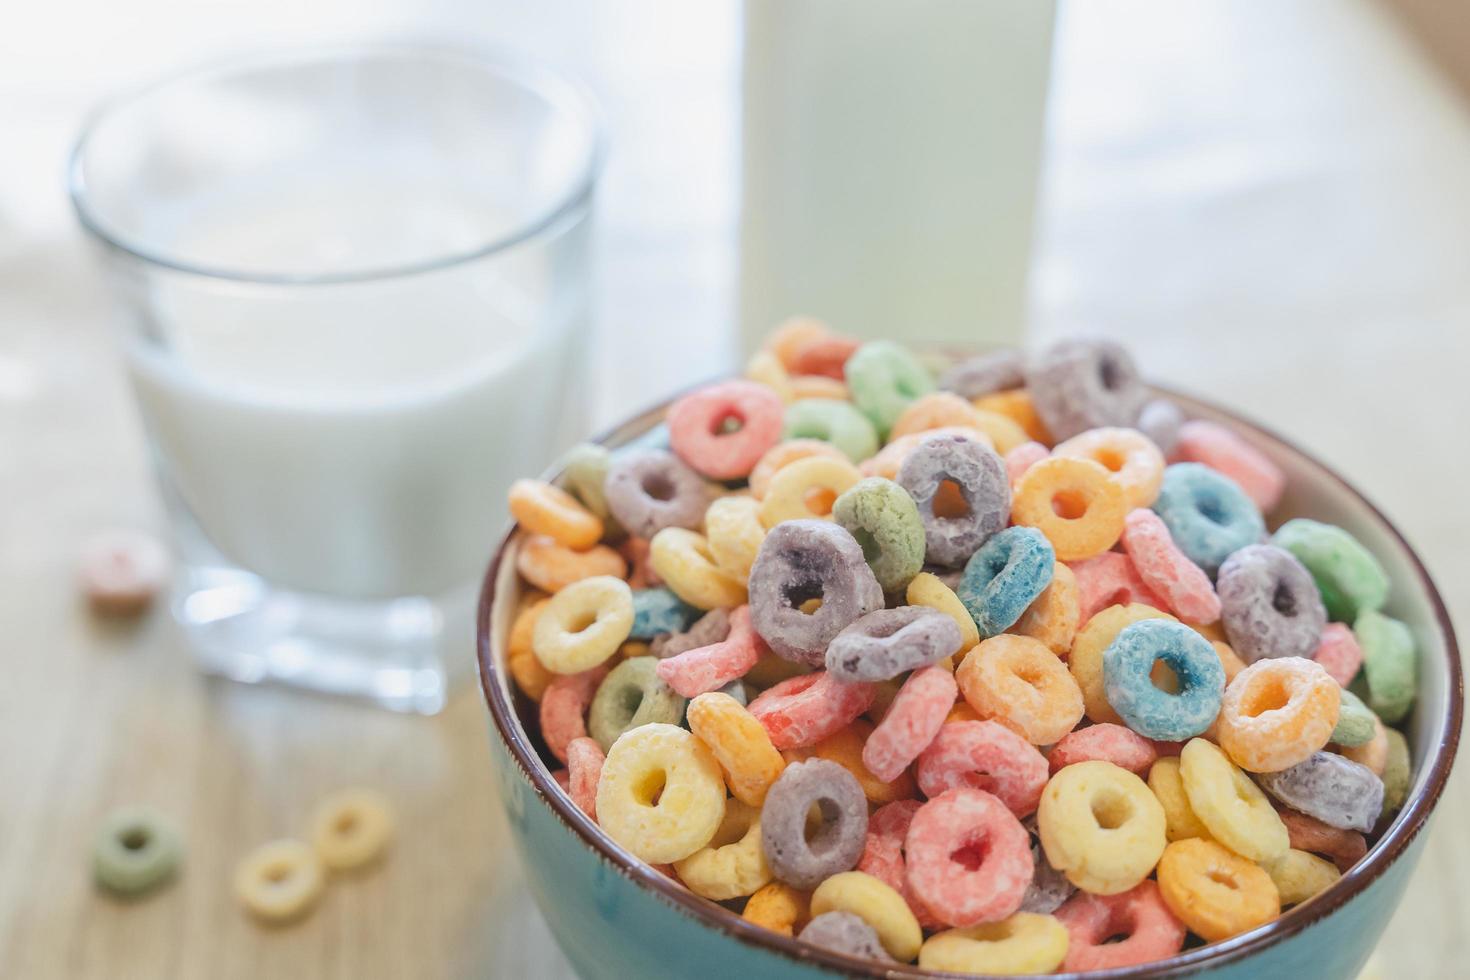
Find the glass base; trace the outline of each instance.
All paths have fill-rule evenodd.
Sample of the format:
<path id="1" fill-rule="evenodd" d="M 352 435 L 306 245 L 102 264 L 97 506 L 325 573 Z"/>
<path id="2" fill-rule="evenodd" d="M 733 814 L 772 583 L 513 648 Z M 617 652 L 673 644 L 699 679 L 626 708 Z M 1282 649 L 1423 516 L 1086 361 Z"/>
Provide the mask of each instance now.
<path id="1" fill-rule="evenodd" d="M 176 581 L 172 610 L 203 670 L 246 683 L 274 682 L 369 702 L 394 711 L 433 714 L 442 710 L 453 687 L 471 673 L 473 585 L 441 597 L 410 596 L 381 600 L 352 600 L 273 587 L 260 577 L 237 567 L 216 564 L 183 568 Z"/>

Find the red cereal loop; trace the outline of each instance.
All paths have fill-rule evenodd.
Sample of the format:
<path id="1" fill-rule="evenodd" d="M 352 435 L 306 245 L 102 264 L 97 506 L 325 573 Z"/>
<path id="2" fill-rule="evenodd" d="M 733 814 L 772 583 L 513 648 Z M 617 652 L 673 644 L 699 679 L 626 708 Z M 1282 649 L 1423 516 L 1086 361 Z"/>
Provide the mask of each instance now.
<path id="1" fill-rule="evenodd" d="M 749 704 L 748 711 L 762 724 L 776 749 L 783 750 L 812 745 L 836 733 L 869 709 L 876 696 L 876 685 L 868 683 L 846 683 L 822 671 L 786 679 L 768 689 Z"/>
<path id="2" fill-rule="evenodd" d="M 845 380 L 845 363 L 861 344 L 857 339 L 837 334 L 831 334 L 806 341 L 798 347 L 788 367 L 790 373 L 798 375 L 821 375 L 841 381 Z"/>
<path id="3" fill-rule="evenodd" d="M 1053 914 L 1068 930 L 1070 941 L 1062 969 L 1070 972 L 1108 969 L 1150 963 L 1176 955 L 1182 948 L 1188 930 L 1165 904 L 1156 881 L 1146 879 L 1135 887 L 1119 894 L 1104 896 L 1079 891 Z"/>
<path id="4" fill-rule="evenodd" d="M 724 640 L 705 646 L 692 649 L 660 661 L 655 668 L 657 675 L 681 697 L 690 698 L 720 689 L 732 681 L 744 676 L 768 649 L 751 624 L 749 605 L 740 605 L 729 614 L 729 632 Z"/>
<path id="5" fill-rule="evenodd" d="M 1048 756 L 1049 769 L 1052 774 L 1067 766 L 1081 762 L 1095 760 L 1106 761 L 1144 777 L 1159 755 L 1154 742 L 1121 725 L 1110 723 L 1100 723 L 1067 734 L 1054 745 Z"/>
<path id="6" fill-rule="evenodd" d="M 542 736 L 553 756 L 563 763 L 567 763 L 567 749 L 572 740 L 586 736 L 585 713 L 599 685 L 611 668 L 607 663 L 583 672 L 567 675 L 557 675 L 546 688 L 539 705 L 539 717 Z"/>
<path id="7" fill-rule="evenodd" d="M 1021 736 L 997 721 L 952 721 L 943 725 L 935 738 L 919 757 L 916 778 L 921 791 L 931 799 L 955 787 L 968 787 L 994 794 L 1018 817 L 1027 816 L 1036 810 L 1049 775 L 1047 759 Z"/>
<path id="8" fill-rule="evenodd" d="M 1106 552 L 1088 559 L 1066 563 L 1073 571 L 1077 581 L 1080 608 L 1079 623 L 1087 623 L 1097 612 L 1114 605 L 1141 604 L 1162 610 L 1167 606 L 1139 576 L 1128 556 L 1117 552 Z"/>
<path id="9" fill-rule="evenodd" d="M 1351 629 L 1346 624 L 1333 622 L 1324 627 L 1319 645 L 1311 656 L 1340 686 L 1347 687 L 1360 670 L 1363 660 L 1363 653 Z"/>
<path id="10" fill-rule="evenodd" d="M 976 788 L 956 787 L 922 804 L 911 820 L 904 847 L 907 880 L 917 899 L 944 923 L 960 928 L 1004 919 L 1018 911 L 1033 877 L 1034 867 L 1029 835 L 1016 817 L 999 798 Z"/>
<path id="11" fill-rule="evenodd" d="M 927 910 L 913 893 L 907 879 L 903 847 L 913 816 L 922 804 L 916 800 L 909 799 L 892 802 L 877 809 L 869 819 L 864 851 L 856 869 L 882 881 L 901 894 L 923 929 L 942 929 L 944 925 Z"/>
<path id="12" fill-rule="evenodd" d="M 1363 834 L 1354 831 L 1332 827 L 1314 818 L 1285 807 L 1278 807 L 1278 813 L 1288 832 L 1290 846 L 1295 849 L 1322 855 L 1332 860 L 1341 872 L 1345 873 L 1367 853 L 1367 842 Z"/>
<path id="13" fill-rule="evenodd" d="M 1137 508 L 1127 516 L 1121 541 L 1133 568 L 1144 585 L 1164 600 L 1168 609 L 1188 623 L 1206 624 L 1216 622 L 1221 616 L 1221 602 L 1208 575 L 1176 546 L 1163 520 L 1149 508 Z"/>
<path id="14" fill-rule="evenodd" d="M 569 777 L 568 792 L 574 804 L 595 822 L 596 818 L 596 795 L 605 756 L 598 743 L 590 737 L 578 737 L 567 744 L 567 762 Z"/>
<path id="15" fill-rule="evenodd" d="M 862 752 L 863 763 L 874 776 L 885 783 L 895 780 L 936 737 L 958 695 L 958 687 L 953 675 L 942 668 L 931 666 L 913 672 L 899 690 L 881 722 L 868 737 Z"/>
<path id="16" fill-rule="evenodd" d="M 763 454 L 781 439 L 784 406 L 779 396 L 767 386 L 749 381 L 737 379 L 704 387 L 676 400 L 666 413 L 671 448 L 680 459 L 704 476 L 719 480 L 729 480 L 747 476 Z M 725 425 L 733 420 L 739 427 L 727 432 Z"/>
<path id="17" fill-rule="evenodd" d="M 1050 452 L 1045 445 L 1035 441 L 1030 441 L 1017 445 L 1005 454 L 1003 458 L 1007 469 L 1008 479 L 1013 490 L 1023 475 L 1034 465 L 1049 456 Z"/>
<path id="18" fill-rule="evenodd" d="M 569 791 L 570 783 L 570 775 L 568 770 L 564 768 L 560 768 L 553 771 L 551 775 L 553 779 L 561 789 L 565 792 Z"/>
<path id="19" fill-rule="evenodd" d="M 1200 463 L 1213 469 L 1235 482 L 1263 512 L 1270 512 L 1279 501 L 1286 486 L 1286 476 L 1274 462 L 1232 430 L 1216 423 L 1204 420 L 1191 420 L 1181 425 L 1174 455 L 1177 460 Z"/>

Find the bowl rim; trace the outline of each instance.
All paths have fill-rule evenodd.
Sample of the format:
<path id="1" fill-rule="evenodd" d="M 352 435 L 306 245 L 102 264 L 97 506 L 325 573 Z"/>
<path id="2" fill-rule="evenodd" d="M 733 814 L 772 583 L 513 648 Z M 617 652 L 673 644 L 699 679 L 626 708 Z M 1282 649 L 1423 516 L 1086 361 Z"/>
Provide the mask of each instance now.
<path id="1" fill-rule="evenodd" d="M 1223 417 L 1265 439 L 1318 470 L 1377 519 L 1404 552 L 1444 639 L 1449 684 L 1447 710 L 1435 744 L 1439 746 L 1422 790 L 1411 798 L 1368 855 L 1313 901 L 1297 905 L 1265 925 L 1225 941 L 1191 949 L 1162 961 L 1097 971 L 1049 974 L 1062 980 L 1134 980 L 1181 977 L 1241 961 L 1267 947 L 1298 934 L 1340 909 L 1383 875 L 1422 832 L 1445 787 L 1456 753 L 1463 720 L 1463 678 L 1456 636 L 1445 603 L 1417 552 L 1388 517 L 1340 474 L 1275 431 L 1229 408 L 1152 383 L 1151 390 L 1181 405 Z M 719 904 L 700 897 L 618 846 L 561 792 L 534 748 L 521 736 L 514 706 L 503 694 L 491 649 L 491 621 L 497 581 L 508 549 L 519 533 L 519 525 L 512 521 L 498 544 L 483 579 L 476 619 L 476 644 L 481 686 L 497 734 L 528 781 L 553 812 L 586 846 L 638 885 L 703 924 L 747 945 L 844 975 L 887 980 L 939 980 L 967 975 L 921 969 L 913 964 L 886 965 L 829 951 L 754 925 Z M 620 436 L 633 437 L 656 426 L 664 409 L 683 392 L 677 392 L 589 440 L 601 444 Z"/>

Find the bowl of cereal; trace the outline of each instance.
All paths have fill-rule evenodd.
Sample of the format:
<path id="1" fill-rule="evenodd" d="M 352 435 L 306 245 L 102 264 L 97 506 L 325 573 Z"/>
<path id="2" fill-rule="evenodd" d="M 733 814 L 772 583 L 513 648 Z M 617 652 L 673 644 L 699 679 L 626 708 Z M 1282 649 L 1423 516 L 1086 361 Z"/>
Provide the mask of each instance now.
<path id="1" fill-rule="evenodd" d="M 477 641 L 499 788 L 532 893 L 572 965 L 586 978 L 1040 975 L 1143 977 L 1352 976 L 1368 956 L 1406 886 L 1455 755 L 1463 705 L 1459 659 L 1446 610 L 1423 565 L 1390 521 L 1333 471 L 1262 427 L 1193 397 L 1143 384 L 1127 352 L 1105 341 L 1067 341 L 1032 355 L 918 356 L 891 342 L 857 343 L 811 320 L 784 325 L 739 378 L 702 385 L 632 419 L 511 491 L 512 526 L 485 575 Z"/>

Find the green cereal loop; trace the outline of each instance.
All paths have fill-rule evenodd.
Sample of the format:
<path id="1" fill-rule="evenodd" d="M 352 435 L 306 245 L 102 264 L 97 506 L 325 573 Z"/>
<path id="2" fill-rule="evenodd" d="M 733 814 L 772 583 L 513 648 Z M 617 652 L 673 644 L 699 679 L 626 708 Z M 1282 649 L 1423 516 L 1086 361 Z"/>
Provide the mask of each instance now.
<path id="1" fill-rule="evenodd" d="M 878 450 L 878 435 L 867 417 L 850 403 L 835 399 L 814 398 L 798 400 L 787 407 L 784 417 L 783 439 L 811 438 L 829 442 L 855 463 L 873 456 Z"/>
<path id="2" fill-rule="evenodd" d="M 604 521 L 609 519 L 610 513 L 602 487 L 611 463 L 611 453 L 606 447 L 593 443 L 582 443 L 569 449 L 561 460 L 565 488 L 570 492 L 591 512 Z"/>
<path id="3" fill-rule="evenodd" d="M 1353 747 L 1365 744 L 1374 738 L 1377 728 L 1376 717 L 1357 695 L 1344 688 L 1340 693 L 1340 708 L 1338 721 L 1328 741 L 1342 746 Z"/>
<path id="4" fill-rule="evenodd" d="M 589 708 L 588 732 L 606 752 L 625 731 L 653 723 L 679 725 L 683 722 L 687 701 L 671 690 L 655 673 L 658 658 L 650 656 L 627 658 L 609 673 L 598 688 Z"/>
<path id="5" fill-rule="evenodd" d="M 853 402 L 875 425 L 880 433 L 886 434 L 904 411 L 913 401 L 935 390 L 935 383 L 932 375 L 907 348 L 890 341 L 874 341 L 863 345 L 845 362 L 844 373 Z"/>
<path id="6" fill-rule="evenodd" d="M 851 533 L 862 547 L 865 560 L 885 592 L 897 592 L 922 570 L 925 551 L 925 530 L 916 503 L 898 483 L 879 477 L 870 477 L 861 480 L 835 499 L 832 510 L 832 517 Z"/>
<path id="7" fill-rule="evenodd" d="M 93 873 L 99 885 L 119 895 L 136 895 L 148 891 L 168 879 L 178 867 L 182 856 L 182 846 L 178 835 L 169 822 L 152 810 L 140 807 L 125 807 L 110 813 L 99 830 L 93 845 Z"/>
<path id="8" fill-rule="evenodd" d="M 1304 518 L 1287 521 L 1274 533 L 1273 542 L 1296 556 L 1309 569 L 1317 584 L 1331 620 L 1352 623 L 1362 611 L 1380 609 L 1389 593 L 1389 579 L 1379 562 L 1357 539 L 1340 527 Z"/>
<path id="9" fill-rule="evenodd" d="M 1413 704 L 1417 685 L 1417 666 L 1414 639 L 1406 624 L 1370 609 L 1360 614 L 1353 626 L 1353 631 L 1363 652 L 1364 660 L 1363 672 L 1368 692 L 1367 704 L 1385 723 L 1394 724 L 1403 719 Z"/>
<path id="10" fill-rule="evenodd" d="M 1385 791 L 1381 816 L 1387 816 L 1400 808 L 1407 798 L 1412 776 L 1410 751 L 1405 737 L 1398 729 L 1386 728 L 1385 732 L 1388 743 L 1388 751 L 1382 779 Z"/>

